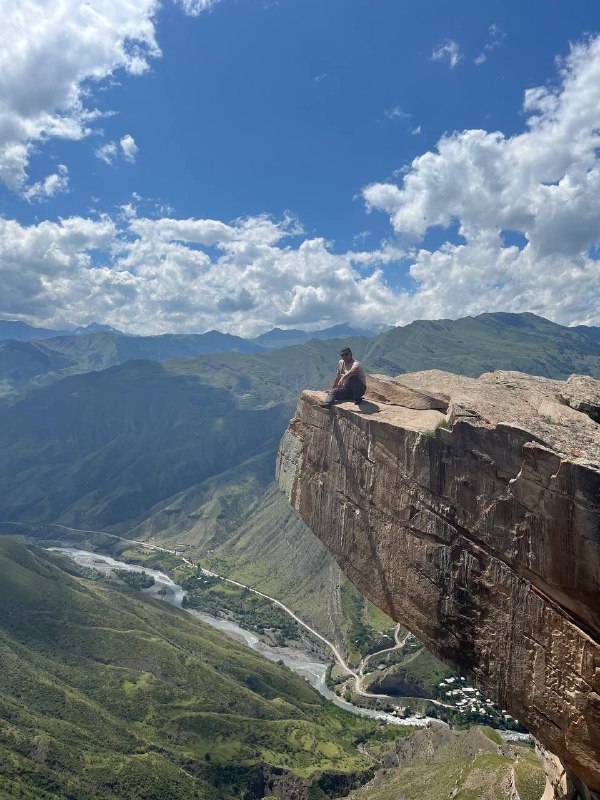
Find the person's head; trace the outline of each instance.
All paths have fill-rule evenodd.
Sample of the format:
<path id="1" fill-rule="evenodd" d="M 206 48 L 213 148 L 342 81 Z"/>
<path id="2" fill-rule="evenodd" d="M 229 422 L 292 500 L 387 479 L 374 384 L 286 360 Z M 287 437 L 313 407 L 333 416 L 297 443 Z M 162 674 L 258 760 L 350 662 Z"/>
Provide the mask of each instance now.
<path id="1" fill-rule="evenodd" d="M 342 359 L 346 362 L 352 361 L 353 357 L 352 352 L 349 347 L 345 347 L 340 351 L 340 355 Z"/>

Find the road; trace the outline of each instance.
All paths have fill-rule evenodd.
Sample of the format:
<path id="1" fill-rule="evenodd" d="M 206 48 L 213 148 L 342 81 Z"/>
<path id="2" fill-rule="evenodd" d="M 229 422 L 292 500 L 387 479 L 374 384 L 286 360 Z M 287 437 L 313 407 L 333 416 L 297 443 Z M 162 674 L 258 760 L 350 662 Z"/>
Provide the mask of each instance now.
<path id="1" fill-rule="evenodd" d="M 201 567 L 203 573 L 207 576 L 214 577 L 252 592 L 270 601 L 281 608 L 297 622 L 329 648 L 339 664 L 346 673 L 353 676 L 358 680 L 359 676 L 357 672 L 349 667 L 335 645 L 299 617 L 288 607 L 280 601 L 258 590 L 237 581 L 224 577 Z M 195 567 L 194 563 L 180 554 L 175 550 L 138 540 L 134 540 L 104 531 L 95 531 L 84 529 L 80 529 L 56 523 L 46 523 L 43 527 L 51 527 L 70 532 L 105 535 L 127 543 L 139 545 L 147 549 L 163 552 L 178 556 L 187 565 Z M 22 523 L 6 522 L 4 524 L 30 528 L 30 526 Z"/>
<path id="2" fill-rule="evenodd" d="M 329 648 L 338 664 L 346 674 L 353 677 L 356 693 L 362 696 L 390 700 L 395 699 L 387 695 L 369 692 L 364 690 L 363 685 L 365 667 L 371 657 L 387 652 L 391 652 L 404 646 L 409 634 L 400 642 L 399 637 L 400 625 L 396 626 L 394 635 L 395 639 L 395 645 L 382 651 L 365 656 L 360 663 L 357 670 L 352 669 L 347 663 L 335 645 L 303 620 L 281 601 L 259 590 L 201 567 L 203 573 L 207 576 L 214 577 L 249 591 L 268 600 L 279 607 L 305 629 Z M 197 565 L 174 550 L 139 540 L 134 540 L 104 531 L 97 531 L 82 529 L 55 523 L 45 523 L 43 527 L 51 527 L 70 532 L 92 534 L 101 534 L 128 543 L 137 545 L 147 549 L 166 553 L 177 556 L 187 565 L 193 567 Z M 3 522 L 4 524 L 30 528 L 27 524 L 14 522 Z"/>

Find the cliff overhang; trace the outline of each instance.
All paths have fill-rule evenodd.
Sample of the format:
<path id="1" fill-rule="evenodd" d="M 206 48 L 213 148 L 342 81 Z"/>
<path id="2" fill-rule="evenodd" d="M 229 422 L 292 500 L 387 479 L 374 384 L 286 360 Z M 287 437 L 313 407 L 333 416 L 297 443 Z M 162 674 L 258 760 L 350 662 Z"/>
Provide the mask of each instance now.
<path id="1" fill-rule="evenodd" d="M 482 686 L 564 764 L 577 785 L 600 792 L 600 430 L 600 381 L 577 375 L 564 382 L 505 372 L 489 373 L 476 380 L 435 370 L 392 378 L 371 377 L 367 400 L 360 409 L 349 403 L 322 410 L 323 393 L 304 392 L 279 449 L 278 482 L 304 520 L 330 550 L 345 573 L 368 598 L 396 620 L 408 626 L 436 655 Z"/>

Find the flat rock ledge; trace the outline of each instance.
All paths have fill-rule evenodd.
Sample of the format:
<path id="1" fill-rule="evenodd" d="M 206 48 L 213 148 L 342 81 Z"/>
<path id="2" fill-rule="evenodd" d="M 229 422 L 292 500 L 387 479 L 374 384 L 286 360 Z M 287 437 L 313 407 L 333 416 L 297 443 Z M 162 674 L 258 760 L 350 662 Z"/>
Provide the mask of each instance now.
<path id="1" fill-rule="evenodd" d="M 474 379 L 435 370 L 391 377 L 371 376 L 365 404 L 344 403 L 329 411 L 320 407 L 324 394 L 304 391 L 280 446 L 277 469 L 279 484 L 306 523 L 331 551 L 344 572 L 371 601 L 410 629 L 436 655 L 469 677 L 525 725 L 548 752 L 548 797 L 600 798 L 600 647 L 600 381 L 576 375 L 563 382 L 511 372 L 493 372 Z"/>

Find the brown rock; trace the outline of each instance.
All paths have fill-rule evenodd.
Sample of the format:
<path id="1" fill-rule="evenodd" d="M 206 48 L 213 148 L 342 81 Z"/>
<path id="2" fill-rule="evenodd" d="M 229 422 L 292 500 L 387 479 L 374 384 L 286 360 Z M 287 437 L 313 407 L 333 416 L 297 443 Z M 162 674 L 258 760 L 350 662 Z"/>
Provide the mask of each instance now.
<path id="1" fill-rule="evenodd" d="M 416 390 L 404 384 L 398 379 L 389 378 L 379 375 L 370 375 L 365 397 L 368 400 L 387 405 L 393 405 L 418 410 L 436 409 L 446 413 L 450 397 L 444 393 L 438 393 L 432 394 Z"/>
<path id="2" fill-rule="evenodd" d="M 351 403 L 327 411 L 318 407 L 323 395 L 305 391 L 281 444 L 278 462 L 279 483 L 303 518 L 330 550 L 346 574 L 370 600 L 413 631 L 435 654 L 473 679 L 531 731 L 544 747 L 560 758 L 576 785 L 600 792 L 600 428 L 590 412 L 600 391 L 600 382 L 577 375 L 565 383 L 513 373 L 489 373 L 476 380 L 434 370 L 370 382 L 369 400 L 359 412 Z"/>
<path id="3" fill-rule="evenodd" d="M 560 398 L 569 406 L 588 415 L 595 423 L 600 423 L 600 387 L 599 382 L 588 376 L 573 375 L 567 380 L 565 385 L 560 394 Z"/>

